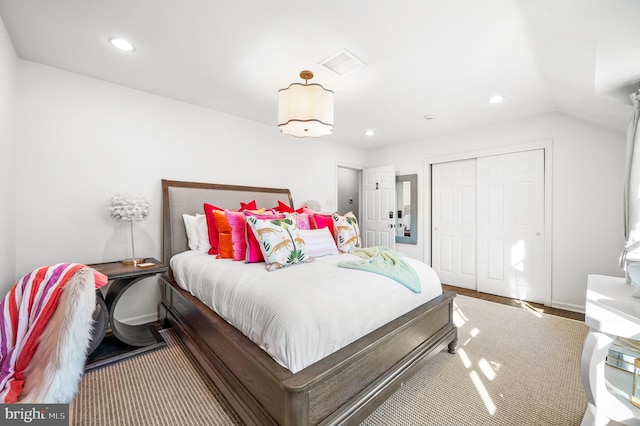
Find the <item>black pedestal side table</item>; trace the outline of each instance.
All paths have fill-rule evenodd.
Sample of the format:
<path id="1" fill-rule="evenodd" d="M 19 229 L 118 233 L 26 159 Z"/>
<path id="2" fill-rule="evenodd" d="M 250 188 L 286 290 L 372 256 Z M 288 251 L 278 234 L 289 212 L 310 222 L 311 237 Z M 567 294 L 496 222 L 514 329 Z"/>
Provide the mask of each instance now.
<path id="1" fill-rule="evenodd" d="M 156 259 L 148 258 L 144 260 L 143 266 L 137 265 L 126 265 L 120 262 L 112 262 L 88 265 L 107 276 L 111 283 L 104 298 L 100 289 L 96 293 L 96 309 L 94 313 L 94 332 L 90 346 L 85 371 L 89 371 L 130 357 L 166 346 L 164 341 L 153 324 L 130 325 L 121 322 L 114 316 L 117 304 L 126 291 L 141 280 L 166 272 L 168 268 Z"/>

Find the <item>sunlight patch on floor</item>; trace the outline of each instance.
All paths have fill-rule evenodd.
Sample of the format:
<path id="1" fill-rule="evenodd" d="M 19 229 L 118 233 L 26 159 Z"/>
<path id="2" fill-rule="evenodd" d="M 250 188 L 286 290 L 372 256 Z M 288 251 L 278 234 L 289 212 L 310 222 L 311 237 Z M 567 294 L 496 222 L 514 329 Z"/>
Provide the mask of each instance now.
<path id="1" fill-rule="evenodd" d="M 535 308 L 525 301 L 521 300 L 516 301 L 520 307 L 524 309 L 528 312 L 539 318 L 542 318 L 543 316 L 538 309 Z"/>
<path id="2" fill-rule="evenodd" d="M 496 407 L 491 397 L 483 384 L 481 379 L 475 370 L 470 372 L 471 379 L 475 386 L 487 409 L 490 415 L 494 415 L 496 411 Z"/>
<path id="3" fill-rule="evenodd" d="M 485 377 L 491 381 L 493 381 L 496 376 L 496 373 L 490 364 L 485 358 L 481 358 L 478 363 L 478 366 L 485 376 Z"/>
<path id="4" fill-rule="evenodd" d="M 468 320 L 469 319 L 465 315 L 455 303 L 454 302 L 453 315 L 453 321 L 455 326 L 459 328 L 463 326 Z"/>
<path id="5" fill-rule="evenodd" d="M 460 357 L 460 358 L 463 363 L 464 367 L 468 369 L 471 368 L 472 364 L 466 352 L 463 348 L 458 348 L 457 353 Z"/>
<path id="6" fill-rule="evenodd" d="M 473 327 L 468 331 L 468 335 L 465 341 L 458 345 L 456 354 L 459 358 L 466 369 L 469 370 L 469 376 L 486 407 L 487 411 L 490 415 L 495 415 L 497 408 L 492 398 L 484 384 L 483 379 L 474 367 L 474 364 L 464 347 L 482 332 L 477 327 Z M 480 358 L 477 363 L 477 367 L 488 381 L 492 381 L 497 377 L 497 373 L 501 366 L 500 362 L 490 361 L 484 358 Z M 459 307 L 454 304 L 453 316 L 454 322 L 460 334 L 460 328 L 470 320 Z M 459 335 L 459 340 L 464 337 Z"/>

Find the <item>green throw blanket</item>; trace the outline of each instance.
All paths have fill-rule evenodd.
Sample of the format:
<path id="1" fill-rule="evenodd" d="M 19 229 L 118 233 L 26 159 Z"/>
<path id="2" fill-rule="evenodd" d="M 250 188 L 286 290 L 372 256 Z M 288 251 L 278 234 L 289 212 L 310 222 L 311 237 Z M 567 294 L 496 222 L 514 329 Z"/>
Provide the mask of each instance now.
<path id="1" fill-rule="evenodd" d="M 363 260 L 349 261 L 343 261 L 338 263 L 339 267 L 362 270 L 371 272 L 386 276 L 395 280 L 416 293 L 421 293 L 420 279 L 414 269 L 406 262 L 400 258 L 401 254 L 386 247 L 377 246 L 368 248 L 354 248 L 348 253 L 361 257 Z"/>

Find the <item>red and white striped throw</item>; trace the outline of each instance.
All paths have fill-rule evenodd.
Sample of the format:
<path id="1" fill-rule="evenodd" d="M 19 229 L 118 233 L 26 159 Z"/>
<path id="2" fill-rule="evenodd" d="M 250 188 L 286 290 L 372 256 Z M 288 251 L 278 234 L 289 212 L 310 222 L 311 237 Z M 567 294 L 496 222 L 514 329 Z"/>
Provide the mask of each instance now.
<path id="1" fill-rule="evenodd" d="M 48 321 L 56 309 L 61 295 L 65 285 L 79 269 L 88 267 L 81 264 L 59 264 L 40 268 L 26 275 L 18 281 L 0 304 L 0 403 L 11 403 L 16 402 L 20 395 L 25 378 L 24 373 L 36 349 L 41 335 Z M 100 288 L 108 281 L 106 276 L 94 270 L 95 284 L 96 288 Z"/>

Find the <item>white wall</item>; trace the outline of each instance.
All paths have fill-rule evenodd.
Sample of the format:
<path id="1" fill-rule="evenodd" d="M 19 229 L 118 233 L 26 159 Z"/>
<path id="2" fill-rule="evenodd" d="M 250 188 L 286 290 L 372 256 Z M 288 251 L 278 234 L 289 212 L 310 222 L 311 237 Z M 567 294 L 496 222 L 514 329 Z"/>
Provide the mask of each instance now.
<path id="1" fill-rule="evenodd" d="M 3 200 L 15 201 L 15 210 L 2 208 L 0 220 L 3 279 L 5 290 L 20 276 L 38 266 L 63 261 L 90 263 L 117 260 L 129 256 L 129 237 L 126 226 L 112 222 L 106 212 L 109 197 L 122 191 L 146 194 L 151 199 L 153 211 L 148 221 L 136 224 L 136 254 L 161 258 L 161 178 L 291 188 L 294 201 L 319 200 L 325 210 L 336 209 L 336 164 L 394 165 L 398 174 L 418 173 L 420 196 L 419 226 L 422 231 L 430 224 L 422 206 L 429 194 L 424 187 L 424 164 L 426 159 L 476 150 L 545 139 L 553 139 L 553 232 L 552 299 L 554 306 L 576 309 L 583 307 L 587 273 L 621 275 L 616 264 L 622 242 L 622 182 L 625 135 L 557 113 L 463 132 L 367 153 L 319 140 L 297 139 L 280 135 L 275 126 L 269 126 L 22 60 L 17 60 L 5 31 L 0 31 L 0 88 L 4 91 L 0 99 L 0 169 L 5 175 L 0 181 L 0 194 Z M 144 321 L 155 314 L 158 293 L 153 279 L 129 291 L 121 318 L 141 316 Z M 399 245 L 399 250 L 422 259 L 427 248 L 421 231 L 417 245 Z M 14 75 L 17 79 L 15 132 L 13 126 L 12 90 Z"/>
<path id="2" fill-rule="evenodd" d="M 14 114 L 15 80 L 17 56 L 1 18 L 0 19 L 0 198 L 1 202 L 0 213 L 0 297 L 4 297 L 16 281 L 15 254 L 16 235 L 15 231 L 16 209 L 15 148 Z"/>
<path id="3" fill-rule="evenodd" d="M 161 179 L 167 179 L 290 188 L 295 203 L 311 199 L 321 201 L 323 209 L 336 209 L 336 166 L 338 162 L 361 163 L 364 152 L 316 139 L 300 139 L 280 134 L 276 126 L 269 126 L 23 60 L 18 60 L 17 129 L 17 174 L 18 178 L 16 268 L 21 275 L 38 266 L 58 262 L 94 263 L 118 260 L 130 256 L 128 225 L 114 223 L 107 214 L 108 198 L 117 193 L 130 192 L 143 194 L 150 198 L 152 210 L 148 221 L 136 223 L 136 255 L 161 258 Z M 119 307 L 121 319 L 141 316 L 143 321 L 156 314 L 159 296 L 153 279 L 129 290 Z"/>
<path id="4" fill-rule="evenodd" d="M 399 244 L 397 249 L 410 255 L 430 262 L 430 244 L 425 237 L 425 230 L 430 227 L 430 212 L 425 212 L 424 199 L 430 196 L 430 188 L 425 188 L 424 165 L 431 159 L 515 144 L 524 144 L 542 140 L 552 140 L 553 149 L 552 182 L 553 205 L 552 220 L 552 306 L 583 311 L 586 292 L 586 275 L 592 273 L 622 276 L 622 272 L 617 267 L 617 260 L 623 245 L 622 200 L 623 173 L 626 134 L 618 132 L 560 114 L 551 114 L 442 136 L 431 139 L 366 153 L 366 165 L 370 167 L 386 164 L 394 164 L 398 175 L 418 173 L 419 203 L 419 230 L 418 245 Z"/>

